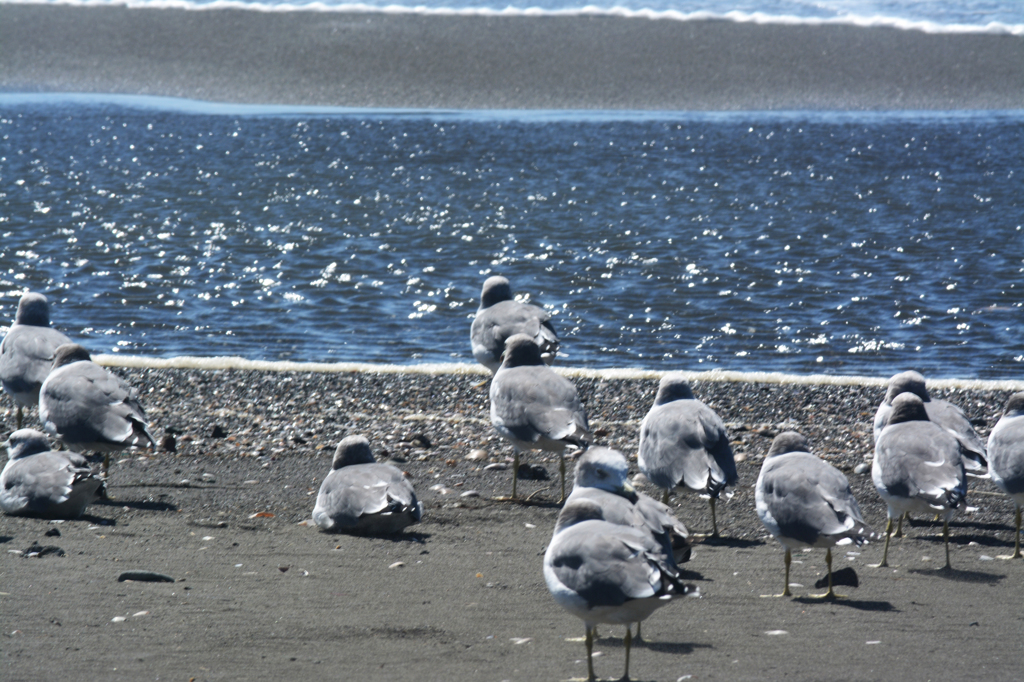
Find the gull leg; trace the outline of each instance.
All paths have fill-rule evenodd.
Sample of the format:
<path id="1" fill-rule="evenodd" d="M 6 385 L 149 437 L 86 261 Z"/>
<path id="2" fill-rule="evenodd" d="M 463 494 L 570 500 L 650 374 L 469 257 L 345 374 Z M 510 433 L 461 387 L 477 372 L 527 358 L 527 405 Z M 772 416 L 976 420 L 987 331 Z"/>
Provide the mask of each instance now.
<path id="1" fill-rule="evenodd" d="M 669 489 L 666 488 L 664 491 L 662 502 L 667 505 L 668 505 L 669 501 Z"/>
<path id="2" fill-rule="evenodd" d="M 832 557 L 831 548 L 827 548 L 826 561 L 828 573 L 828 589 L 827 593 L 820 595 L 815 595 L 816 598 L 831 599 L 841 598 L 844 595 L 839 595 L 834 592 L 832 577 Z"/>
<path id="3" fill-rule="evenodd" d="M 564 456 L 564 451 L 558 454 L 559 459 L 559 463 L 561 490 L 561 497 L 558 504 L 564 503 L 566 498 L 565 489 L 566 468 Z"/>
<path id="4" fill-rule="evenodd" d="M 514 448 L 513 477 L 511 499 L 515 500 L 517 496 L 517 486 L 518 472 L 520 464 L 519 457 L 519 452 L 518 448 Z"/>
<path id="5" fill-rule="evenodd" d="M 783 597 L 792 596 L 789 586 L 790 582 L 791 550 L 787 547 L 785 550 L 784 562 L 785 568 L 785 576 L 784 589 L 782 593 L 777 595 L 761 595 L 762 598 L 775 597 Z"/>
<path id="6" fill-rule="evenodd" d="M 893 523 L 891 517 L 887 519 L 886 532 L 886 539 L 883 553 L 883 557 L 880 563 L 871 567 L 888 567 L 887 558 L 887 554 L 889 546 Z"/>
<path id="7" fill-rule="evenodd" d="M 789 585 L 790 581 L 791 551 L 787 546 L 784 559 L 785 569 L 785 579 L 784 592 L 779 596 L 792 596 Z"/>
<path id="8" fill-rule="evenodd" d="M 634 635 L 634 639 L 637 643 L 642 642 L 641 629 L 642 621 L 637 621 L 637 629 L 635 637 Z"/>
<path id="9" fill-rule="evenodd" d="M 945 569 L 951 569 L 949 550 L 949 525 L 948 520 L 945 520 L 943 527 L 943 534 L 945 549 L 945 556 L 946 560 Z"/>
<path id="10" fill-rule="evenodd" d="M 1016 527 L 1015 540 L 1015 548 L 1014 553 L 1011 558 L 1021 558 L 1022 556 L 1020 548 L 1020 539 L 1022 519 L 1021 508 L 1018 504 L 1015 513 L 1015 523 Z"/>
<path id="11" fill-rule="evenodd" d="M 902 538 L 903 536 L 902 529 L 902 525 L 904 518 L 907 518 L 909 523 L 909 514 L 905 512 L 905 513 L 900 515 L 898 522 L 897 529 L 893 537 Z"/>
<path id="12" fill-rule="evenodd" d="M 19 430 L 22 428 L 23 420 L 23 408 L 19 403 L 17 406 L 16 418 L 17 430 Z"/>
<path id="13" fill-rule="evenodd" d="M 715 514 L 716 504 L 717 499 L 714 497 L 709 498 L 709 503 L 712 520 L 713 529 L 711 537 L 714 538 L 719 538 L 719 533 L 717 527 L 716 512 Z"/>
<path id="14" fill-rule="evenodd" d="M 622 682 L 629 682 L 630 678 L 628 672 L 629 668 L 630 654 L 632 639 L 631 632 L 629 626 L 627 625 L 624 639 L 625 657 L 625 668 L 623 677 L 621 678 Z"/>
<path id="15" fill-rule="evenodd" d="M 104 454 L 104 457 L 102 470 L 104 481 L 108 478 L 109 467 L 110 463 L 110 453 L 108 452 Z"/>
<path id="16" fill-rule="evenodd" d="M 593 645 L 593 641 L 594 637 L 593 628 L 585 626 L 586 630 L 585 643 L 587 655 L 588 678 L 588 682 L 595 682 L 597 678 L 594 673 L 592 661 Z"/>

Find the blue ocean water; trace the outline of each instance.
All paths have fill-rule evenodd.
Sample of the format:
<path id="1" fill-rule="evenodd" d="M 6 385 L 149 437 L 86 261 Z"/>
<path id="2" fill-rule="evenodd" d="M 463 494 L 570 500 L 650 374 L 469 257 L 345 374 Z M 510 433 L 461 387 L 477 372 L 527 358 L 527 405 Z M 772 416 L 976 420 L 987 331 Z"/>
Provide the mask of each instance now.
<path id="1" fill-rule="evenodd" d="M 264 360 L 394 362 L 472 362 L 467 333 L 485 277 L 507 275 L 516 291 L 551 310 L 563 341 L 565 366 L 887 375 L 913 366 L 931 377 L 1017 378 L 1024 362 L 1024 220 L 1022 184 L 1024 113 L 790 113 L 382 112 L 221 106 L 151 99 L 24 97 L 0 96 L 0 320 L 10 321 L 22 291 L 39 290 L 51 297 L 54 323 L 94 351 L 166 357 L 231 355 Z"/>

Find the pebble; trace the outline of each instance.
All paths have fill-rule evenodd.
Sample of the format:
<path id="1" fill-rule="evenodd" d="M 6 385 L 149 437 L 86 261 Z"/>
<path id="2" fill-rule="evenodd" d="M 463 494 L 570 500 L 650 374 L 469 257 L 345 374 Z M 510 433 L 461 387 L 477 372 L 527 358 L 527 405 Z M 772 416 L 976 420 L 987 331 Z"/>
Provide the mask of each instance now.
<path id="1" fill-rule="evenodd" d="M 872 462 L 866 461 L 857 465 L 854 469 L 854 474 L 862 474 L 870 472 L 872 466 Z"/>
<path id="2" fill-rule="evenodd" d="M 508 469 L 508 465 L 505 463 L 494 463 L 486 466 L 484 468 L 485 471 L 503 471 Z"/>
<path id="3" fill-rule="evenodd" d="M 474 449 L 464 458 L 470 461 L 481 461 L 486 460 L 488 455 L 486 451 L 482 449 Z"/>

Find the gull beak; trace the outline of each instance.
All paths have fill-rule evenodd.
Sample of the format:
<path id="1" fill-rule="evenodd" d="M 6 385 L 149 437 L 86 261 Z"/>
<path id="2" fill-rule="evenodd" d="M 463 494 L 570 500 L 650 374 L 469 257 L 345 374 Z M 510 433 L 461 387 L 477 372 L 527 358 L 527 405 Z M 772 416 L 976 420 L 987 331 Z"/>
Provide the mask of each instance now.
<path id="1" fill-rule="evenodd" d="M 635 489 L 629 481 L 625 481 L 621 488 L 621 495 L 629 499 L 634 502 L 638 499 L 638 495 Z"/>

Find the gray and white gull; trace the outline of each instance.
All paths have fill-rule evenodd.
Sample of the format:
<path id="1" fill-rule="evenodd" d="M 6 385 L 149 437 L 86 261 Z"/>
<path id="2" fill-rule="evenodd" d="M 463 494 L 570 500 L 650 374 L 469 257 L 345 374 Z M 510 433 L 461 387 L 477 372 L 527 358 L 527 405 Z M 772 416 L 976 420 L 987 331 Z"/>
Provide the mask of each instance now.
<path id="1" fill-rule="evenodd" d="M 763 463 L 755 488 L 755 504 L 757 513 L 764 526 L 785 548 L 785 586 L 781 596 L 791 596 L 789 579 L 792 549 L 825 547 L 828 573 L 828 591 L 819 597 L 836 598 L 832 580 L 832 547 L 854 543 L 858 546 L 865 545 L 874 534 L 864 521 L 858 504 L 846 478 L 838 469 L 810 453 L 809 443 L 803 435 L 790 431 L 776 436 Z"/>
<path id="2" fill-rule="evenodd" d="M 1014 553 L 1008 558 L 1021 558 L 1020 539 L 1022 520 L 1021 509 L 1024 504 L 1024 392 L 1016 392 L 1009 398 L 1003 414 L 989 435 L 988 442 L 988 462 L 992 482 L 1004 492 L 1015 503 L 1015 534 Z"/>
<path id="3" fill-rule="evenodd" d="M 952 434 L 963 446 L 963 461 L 966 471 L 972 475 L 982 475 L 987 465 L 987 449 L 985 443 L 961 408 L 945 400 L 931 398 L 926 386 L 925 377 L 916 371 L 905 371 L 897 374 L 890 378 L 885 397 L 876 412 L 874 423 L 874 435 L 876 442 L 892 411 L 892 402 L 900 393 L 909 392 L 915 394 L 922 400 L 929 420 Z"/>
<path id="4" fill-rule="evenodd" d="M 79 344 L 65 344 L 56 349 L 52 371 L 41 386 L 39 410 L 44 429 L 71 449 L 79 452 L 90 451 L 104 453 L 103 474 L 107 474 L 109 467 L 109 454 L 133 447 L 155 447 L 156 442 L 149 430 L 144 409 L 137 396 L 137 391 L 120 378 L 92 361 L 87 350 Z"/>
<path id="5" fill-rule="evenodd" d="M 490 415 L 492 424 L 500 436 L 512 444 L 514 451 L 512 499 L 516 499 L 520 452 L 526 450 L 542 450 L 556 453 L 558 457 L 561 483 L 561 501 L 565 500 L 565 463 L 563 451 L 569 445 L 586 448 L 592 437 L 585 412 L 573 383 L 545 365 L 539 348 L 532 338 L 524 334 L 516 334 L 508 339 L 503 361 L 492 380 L 490 388 Z"/>
<path id="6" fill-rule="evenodd" d="M 554 534 L 544 555 L 543 574 L 548 588 L 558 605 L 584 622 L 588 672 L 588 680 L 596 680 L 593 667 L 593 643 L 596 626 L 601 623 L 626 626 L 624 680 L 629 680 L 629 664 L 632 639 L 630 623 L 639 623 L 675 598 L 686 596 L 700 596 L 697 587 L 681 582 L 677 566 L 663 545 L 646 530 L 592 519 L 584 514 L 579 520 L 566 519 L 567 524 Z"/>
<path id="7" fill-rule="evenodd" d="M 9 515 L 39 517 L 53 519 L 72 519 L 81 517 L 87 505 L 100 498 L 104 481 L 94 474 L 83 455 L 67 451 L 52 451 L 46 435 L 34 429 L 22 429 L 13 432 L 7 442 L 9 460 L 0 474 L 0 510 Z"/>
<path id="8" fill-rule="evenodd" d="M 555 532 L 585 517 L 648 531 L 658 540 L 678 564 L 688 561 L 692 550 L 687 528 L 675 515 L 670 507 L 633 488 L 628 479 L 628 462 L 622 453 L 611 448 L 595 446 L 585 451 L 576 461 L 574 487 L 565 502 L 556 522 Z"/>
<path id="9" fill-rule="evenodd" d="M 708 406 L 695 398 L 688 381 L 682 374 L 670 373 L 661 379 L 654 403 L 641 425 L 638 460 L 639 468 L 651 482 L 665 490 L 664 501 L 668 500 L 669 490 L 679 488 L 693 490 L 709 499 L 712 524 L 712 537 L 718 537 L 716 503 L 727 487 L 737 485 L 738 475 L 726 428 L 720 417 Z"/>
<path id="10" fill-rule="evenodd" d="M 559 341 L 547 311 L 538 306 L 514 300 L 508 279 L 501 276 L 492 276 L 485 281 L 481 293 L 480 304 L 470 330 L 471 347 L 475 359 L 494 373 L 500 366 L 507 339 L 513 335 L 522 333 L 532 338 L 538 346 L 543 362 L 549 365 L 554 362 L 559 346 Z"/>
<path id="11" fill-rule="evenodd" d="M 51 368 L 55 351 L 60 345 L 72 342 L 66 335 L 50 327 L 49 305 L 46 297 L 42 294 L 30 292 L 23 295 L 19 302 L 15 320 L 0 345 L 0 382 L 4 391 L 10 395 L 16 404 L 16 415 L 17 428 L 21 430 L 23 423 L 23 409 L 30 409 L 38 404 L 40 389 Z"/>
<path id="12" fill-rule="evenodd" d="M 373 535 L 387 535 L 397 533 L 420 521 L 422 514 L 422 505 L 418 500 L 413 487 L 402 471 L 392 465 L 375 461 L 366 437 L 353 435 L 344 438 L 337 447 L 333 460 L 332 469 L 322 482 L 313 512 L 313 519 L 320 528 L 326 531 Z"/>
<path id="13" fill-rule="evenodd" d="M 905 392 L 895 397 L 887 423 L 876 440 L 874 460 L 872 466 L 872 480 L 888 509 L 885 549 L 879 567 L 888 566 L 887 558 L 894 519 L 898 519 L 908 512 L 940 515 L 943 519 L 943 533 L 946 561 L 946 568 L 950 568 L 949 551 L 949 519 L 960 509 L 966 506 L 967 483 L 962 454 L 962 443 L 946 430 L 928 419 L 925 403 L 914 393 Z"/>

